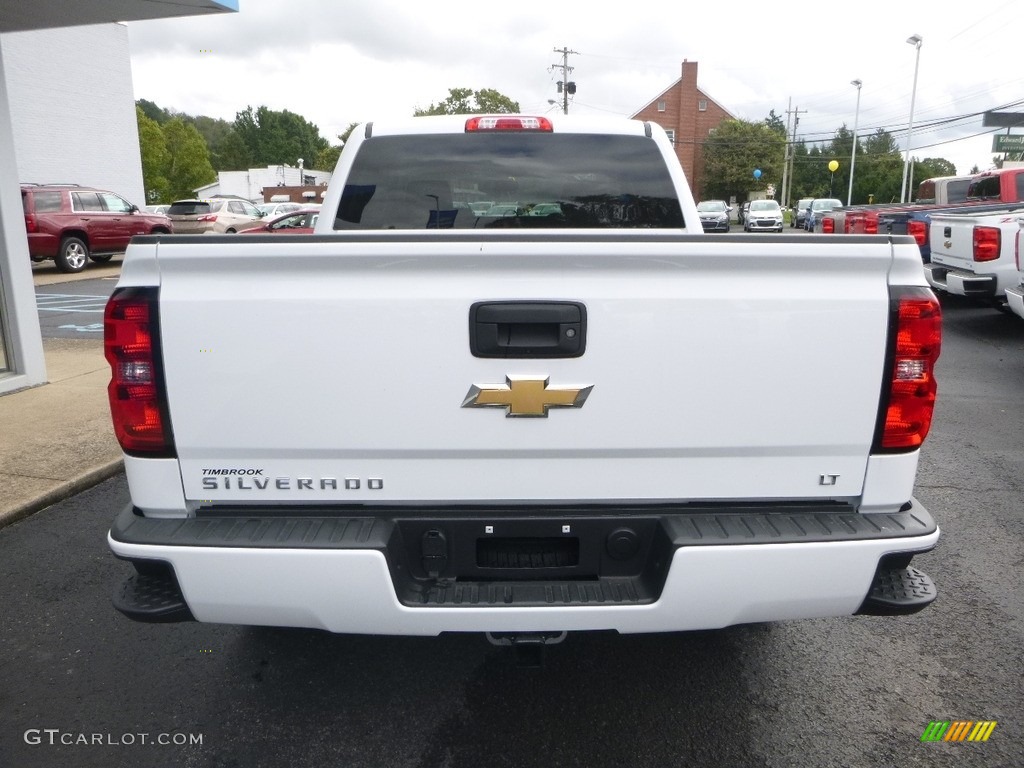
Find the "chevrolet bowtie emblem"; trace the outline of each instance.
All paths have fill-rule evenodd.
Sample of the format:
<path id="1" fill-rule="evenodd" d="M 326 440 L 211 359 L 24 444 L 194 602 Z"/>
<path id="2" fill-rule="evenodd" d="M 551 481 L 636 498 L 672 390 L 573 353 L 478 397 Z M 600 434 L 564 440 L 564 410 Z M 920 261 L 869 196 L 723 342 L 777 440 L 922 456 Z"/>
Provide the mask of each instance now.
<path id="1" fill-rule="evenodd" d="M 547 417 L 549 407 L 581 408 L 594 386 L 581 387 L 549 387 L 549 378 L 536 376 L 506 376 L 506 384 L 484 385 L 472 385 L 461 407 L 499 407 L 506 408 L 506 417 Z"/>

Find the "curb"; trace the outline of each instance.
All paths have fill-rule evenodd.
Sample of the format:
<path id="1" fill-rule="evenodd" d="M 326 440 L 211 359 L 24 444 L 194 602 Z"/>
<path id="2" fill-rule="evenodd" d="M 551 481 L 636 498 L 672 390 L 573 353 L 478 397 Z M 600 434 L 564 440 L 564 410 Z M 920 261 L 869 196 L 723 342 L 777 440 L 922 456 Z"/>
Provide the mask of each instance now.
<path id="1" fill-rule="evenodd" d="M 117 458 L 69 480 L 62 482 L 49 491 L 27 502 L 18 505 L 10 509 L 0 510 L 0 529 L 25 518 L 49 506 L 90 488 L 111 477 L 123 471 L 123 458 Z"/>

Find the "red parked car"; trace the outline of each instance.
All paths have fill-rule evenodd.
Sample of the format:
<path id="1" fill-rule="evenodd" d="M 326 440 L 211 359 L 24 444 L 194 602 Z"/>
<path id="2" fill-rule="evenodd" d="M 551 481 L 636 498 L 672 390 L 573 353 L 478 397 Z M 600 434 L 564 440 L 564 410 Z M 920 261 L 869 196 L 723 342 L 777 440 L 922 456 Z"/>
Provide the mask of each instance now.
<path id="1" fill-rule="evenodd" d="M 292 234 L 312 234 L 314 226 L 320 213 L 320 208 L 309 207 L 278 216 L 261 225 L 244 230 L 241 234 L 264 234 L 269 233 Z"/>
<path id="2" fill-rule="evenodd" d="M 89 261 L 106 262 L 116 253 L 123 253 L 133 235 L 170 233 L 174 230 L 167 216 L 142 212 L 138 207 L 113 192 L 71 184 L 58 185 L 22 184 L 21 188 L 30 256 L 36 262 L 52 258 L 61 272 L 70 273 L 81 271 Z"/>

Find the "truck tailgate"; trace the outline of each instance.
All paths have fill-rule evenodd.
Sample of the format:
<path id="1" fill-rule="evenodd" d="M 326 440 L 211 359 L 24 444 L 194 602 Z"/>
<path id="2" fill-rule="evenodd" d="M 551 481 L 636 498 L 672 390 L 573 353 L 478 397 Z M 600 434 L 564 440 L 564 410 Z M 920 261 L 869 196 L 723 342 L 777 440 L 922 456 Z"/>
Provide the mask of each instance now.
<path id="1" fill-rule="evenodd" d="M 163 349 L 171 422 L 186 498 L 195 503 L 299 503 L 590 502 L 605 500 L 851 499 L 860 496 L 877 417 L 886 343 L 892 245 L 883 238 L 616 235 L 467 237 L 419 232 L 413 240 L 397 234 L 320 237 L 162 238 L 156 248 Z M 478 301 L 579 301 L 586 309 L 585 352 L 575 358 L 476 358 L 469 349 L 470 307 Z M 462 407 L 475 388 L 497 391 L 519 377 L 551 390 L 591 390 L 580 408 L 552 406 L 545 417 L 511 418 L 504 407 Z"/>

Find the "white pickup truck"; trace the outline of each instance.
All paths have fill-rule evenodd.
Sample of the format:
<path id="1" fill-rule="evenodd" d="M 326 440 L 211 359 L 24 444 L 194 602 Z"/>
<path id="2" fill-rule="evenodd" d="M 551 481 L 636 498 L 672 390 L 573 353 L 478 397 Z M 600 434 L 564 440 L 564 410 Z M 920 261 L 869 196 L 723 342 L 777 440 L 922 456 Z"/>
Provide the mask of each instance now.
<path id="1" fill-rule="evenodd" d="M 1002 308 L 1007 304 L 1007 290 L 1020 284 L 1016 253 L 1017 234 L 1024 215 L 1024 207 L 1017 206 L 998 211 L 973 214 L 968 213 L 933 215 L 930 224 L 931 262 L 924 265 L 927 281 L 935 290 L 976 299 Z"/>
<path id="2" fill-rule="evenodd" d="M 808 617 L 914 612 L 935 599 L 935 585 L 909 561 L 937 545 L 939 527 L 912 494 L 918 459 L 932 416 L 941 326 L 939 304 L 924 282 L 917 245 L 910 237 L 705 236 L 686 180 L 662 128 L 638 121 L 495 116 L 422 118 L 361 126 L 343 150 L 314 235 L 154 236 L 134 240 L 106 312 L 105 339 L 114 427 L 123 446 L 131 501 L 109 530 L 109 547 L 137 570 L 115 593 L 115 606 L 132 619 L 315 627 L 343 633 L 434 635 L 445 631 L 484 632 L 497 643 L 544 643 L 574 631 L 664 632 Z"/>
<path id="3" fill-rule="evenodd" d="M 1015 264 L 1017 271 L 1017 284 L 1007 288 L 1005 293 L 1009 309 L 1020 317 L 1024 318 L 1024 265 L 1021 261 L 1021 249 L 1024 238 L 1024 216 L 1018 222 L 1019 226 L 1018 231 L 1013 235 Z"/>

